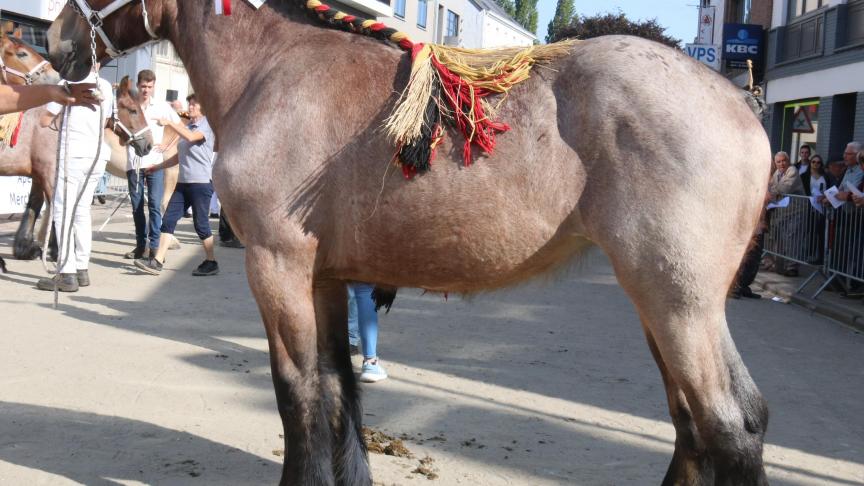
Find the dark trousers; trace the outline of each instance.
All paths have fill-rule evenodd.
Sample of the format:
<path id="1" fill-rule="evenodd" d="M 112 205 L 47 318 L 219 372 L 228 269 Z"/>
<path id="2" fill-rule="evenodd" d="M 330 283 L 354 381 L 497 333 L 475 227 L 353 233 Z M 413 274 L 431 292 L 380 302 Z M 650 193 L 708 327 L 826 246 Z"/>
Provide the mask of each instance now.
<path id="1" fill-rule="evenodd" d="M 225 215 L 225 211 L 224 210 L 220 212 L 219 225 L 219 235 L 220 241 L 224 242 L 228 242 L 236 240 L 236 237 L 232 229 L 228 220 Z"/>
<path id="2" fill-rule="evenodd" d="M 136 234 L 136 248 L 147 249 L 149 239 L 149 248 L 154 250 L 158 248 L 162 221 L 161 202 L 164 190 L 164 171 L 160 170 L 148 175 L 142 169 L 137 172 L 131 170 L 127 171 L 127 176 Z M 144 212 L 144 195 L 145 185 L 148 192 L 146 199 L 149 217 L 149 227 Z"/>
<path id="3" fill-rule="evenodd" d="M 165 233 L 174 234 L 177 223 L 190 207 L 192 208 L 194 226 L 197 234 L 201 240 L 209 238 L 212 234 L 209 221 L 209 211 L 213 188 L 212 183 L 178 183 L 167 207 L 161 230 Z"/>
<path id="4" fill-rule="evenodd" d="M 763 250 L 764 238 L 764 234 L 760 234 L 756 236 L 754 245 L 745 256 L 740 269 L 735 287 L 737 289 L 743 289 L 749 287 L 753 282 L 759 270 L 759 266 Z"/>

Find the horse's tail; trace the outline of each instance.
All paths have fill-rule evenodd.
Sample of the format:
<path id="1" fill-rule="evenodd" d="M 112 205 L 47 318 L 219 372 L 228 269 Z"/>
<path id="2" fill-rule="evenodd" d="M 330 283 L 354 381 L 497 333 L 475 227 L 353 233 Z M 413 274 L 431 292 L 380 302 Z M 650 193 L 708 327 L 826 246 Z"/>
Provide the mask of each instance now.
<path id="1" fill-rule="evenodd" d="M 375 303 L 375 309 L 376 313 L 382 307 L 386 308 L 386 313 L 389 313 L 395 299 L 398 288 L 377 284 L 373 290 L 371 296 Z"/>
<path id="2" fill-rule="evenodd" d="M 746 102 L 753 112 L 759 119 L 761 121 L 764 117 L 767 105 L 766 101 L 764 97 L 764 92 L 761 86 L 755 86 L 752 90 L 746 89 L 743 90 L 744 96 Z"/>

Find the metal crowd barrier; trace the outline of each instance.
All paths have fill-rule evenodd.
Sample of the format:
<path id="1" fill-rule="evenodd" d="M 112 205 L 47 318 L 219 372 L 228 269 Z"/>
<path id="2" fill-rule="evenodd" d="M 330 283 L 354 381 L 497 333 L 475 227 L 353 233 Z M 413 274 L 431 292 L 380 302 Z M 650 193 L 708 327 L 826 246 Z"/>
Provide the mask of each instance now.
<path id="1" fill-rule="evenodd" d="M 820 276 L 824 278 L 824 282 L 811 297 L 815 298 L 833 282 L 838 281 L 848 290 L 849 281 L 854 280 L 864 283 L 864 207 L 855 207 L 850 201 L 836 209 L 831 206 L 819 207 L 806 196 L 788 195 L 788 204 L 768 210 L 764 252 L 786 260 L 807 266 L 814 270 L 795 292 L 801 292 L 811 281 Z"/>
<path id="2" fill-rule="evenodd" d="M 117 177 L 106 172 L 102 180 L 97 185 L 94 196 L 125 196 L 128 192 L 128 183 L 126 178 Z"/>

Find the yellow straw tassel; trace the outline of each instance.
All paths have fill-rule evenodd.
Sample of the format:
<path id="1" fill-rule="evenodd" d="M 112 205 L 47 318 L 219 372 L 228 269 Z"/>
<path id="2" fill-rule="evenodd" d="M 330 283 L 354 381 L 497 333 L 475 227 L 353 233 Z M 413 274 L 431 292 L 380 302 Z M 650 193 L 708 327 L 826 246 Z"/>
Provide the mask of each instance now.
<path id="1" fill-rule="evenodd" d="M 411 76 L 407 87 L 403 92 L 397 102 L 397 107 L 393 114 L 385 120 L 385 127 L 390 138 L 400 145 L 405 144 L 421 136 L 423 126 L 426 107 L 432 95 L 434 84 L 437 80 L 437 74 L 431 59 L 431 46 L 427 44 L 417 54 L 412 65 Z"/>

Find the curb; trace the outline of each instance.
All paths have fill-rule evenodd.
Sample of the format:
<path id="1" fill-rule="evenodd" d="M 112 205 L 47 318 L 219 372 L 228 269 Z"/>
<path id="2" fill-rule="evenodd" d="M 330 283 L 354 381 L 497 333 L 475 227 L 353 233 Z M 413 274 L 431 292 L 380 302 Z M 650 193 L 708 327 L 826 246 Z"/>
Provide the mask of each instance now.
<path id="1" fill-rule="evenodd" d="M 795 293 L 776 285 L 762 281 L 757 275 L 754 283 L 764 290 L 775 294 L 786 299 L 790 302 L 807 309 L 815 313 L 837 321 L 850 327 L 858 331 L 864 332 L 864 314 L 858 313 L 850 309 L 827 302 L 813 299 L 800 294 Z"/>

